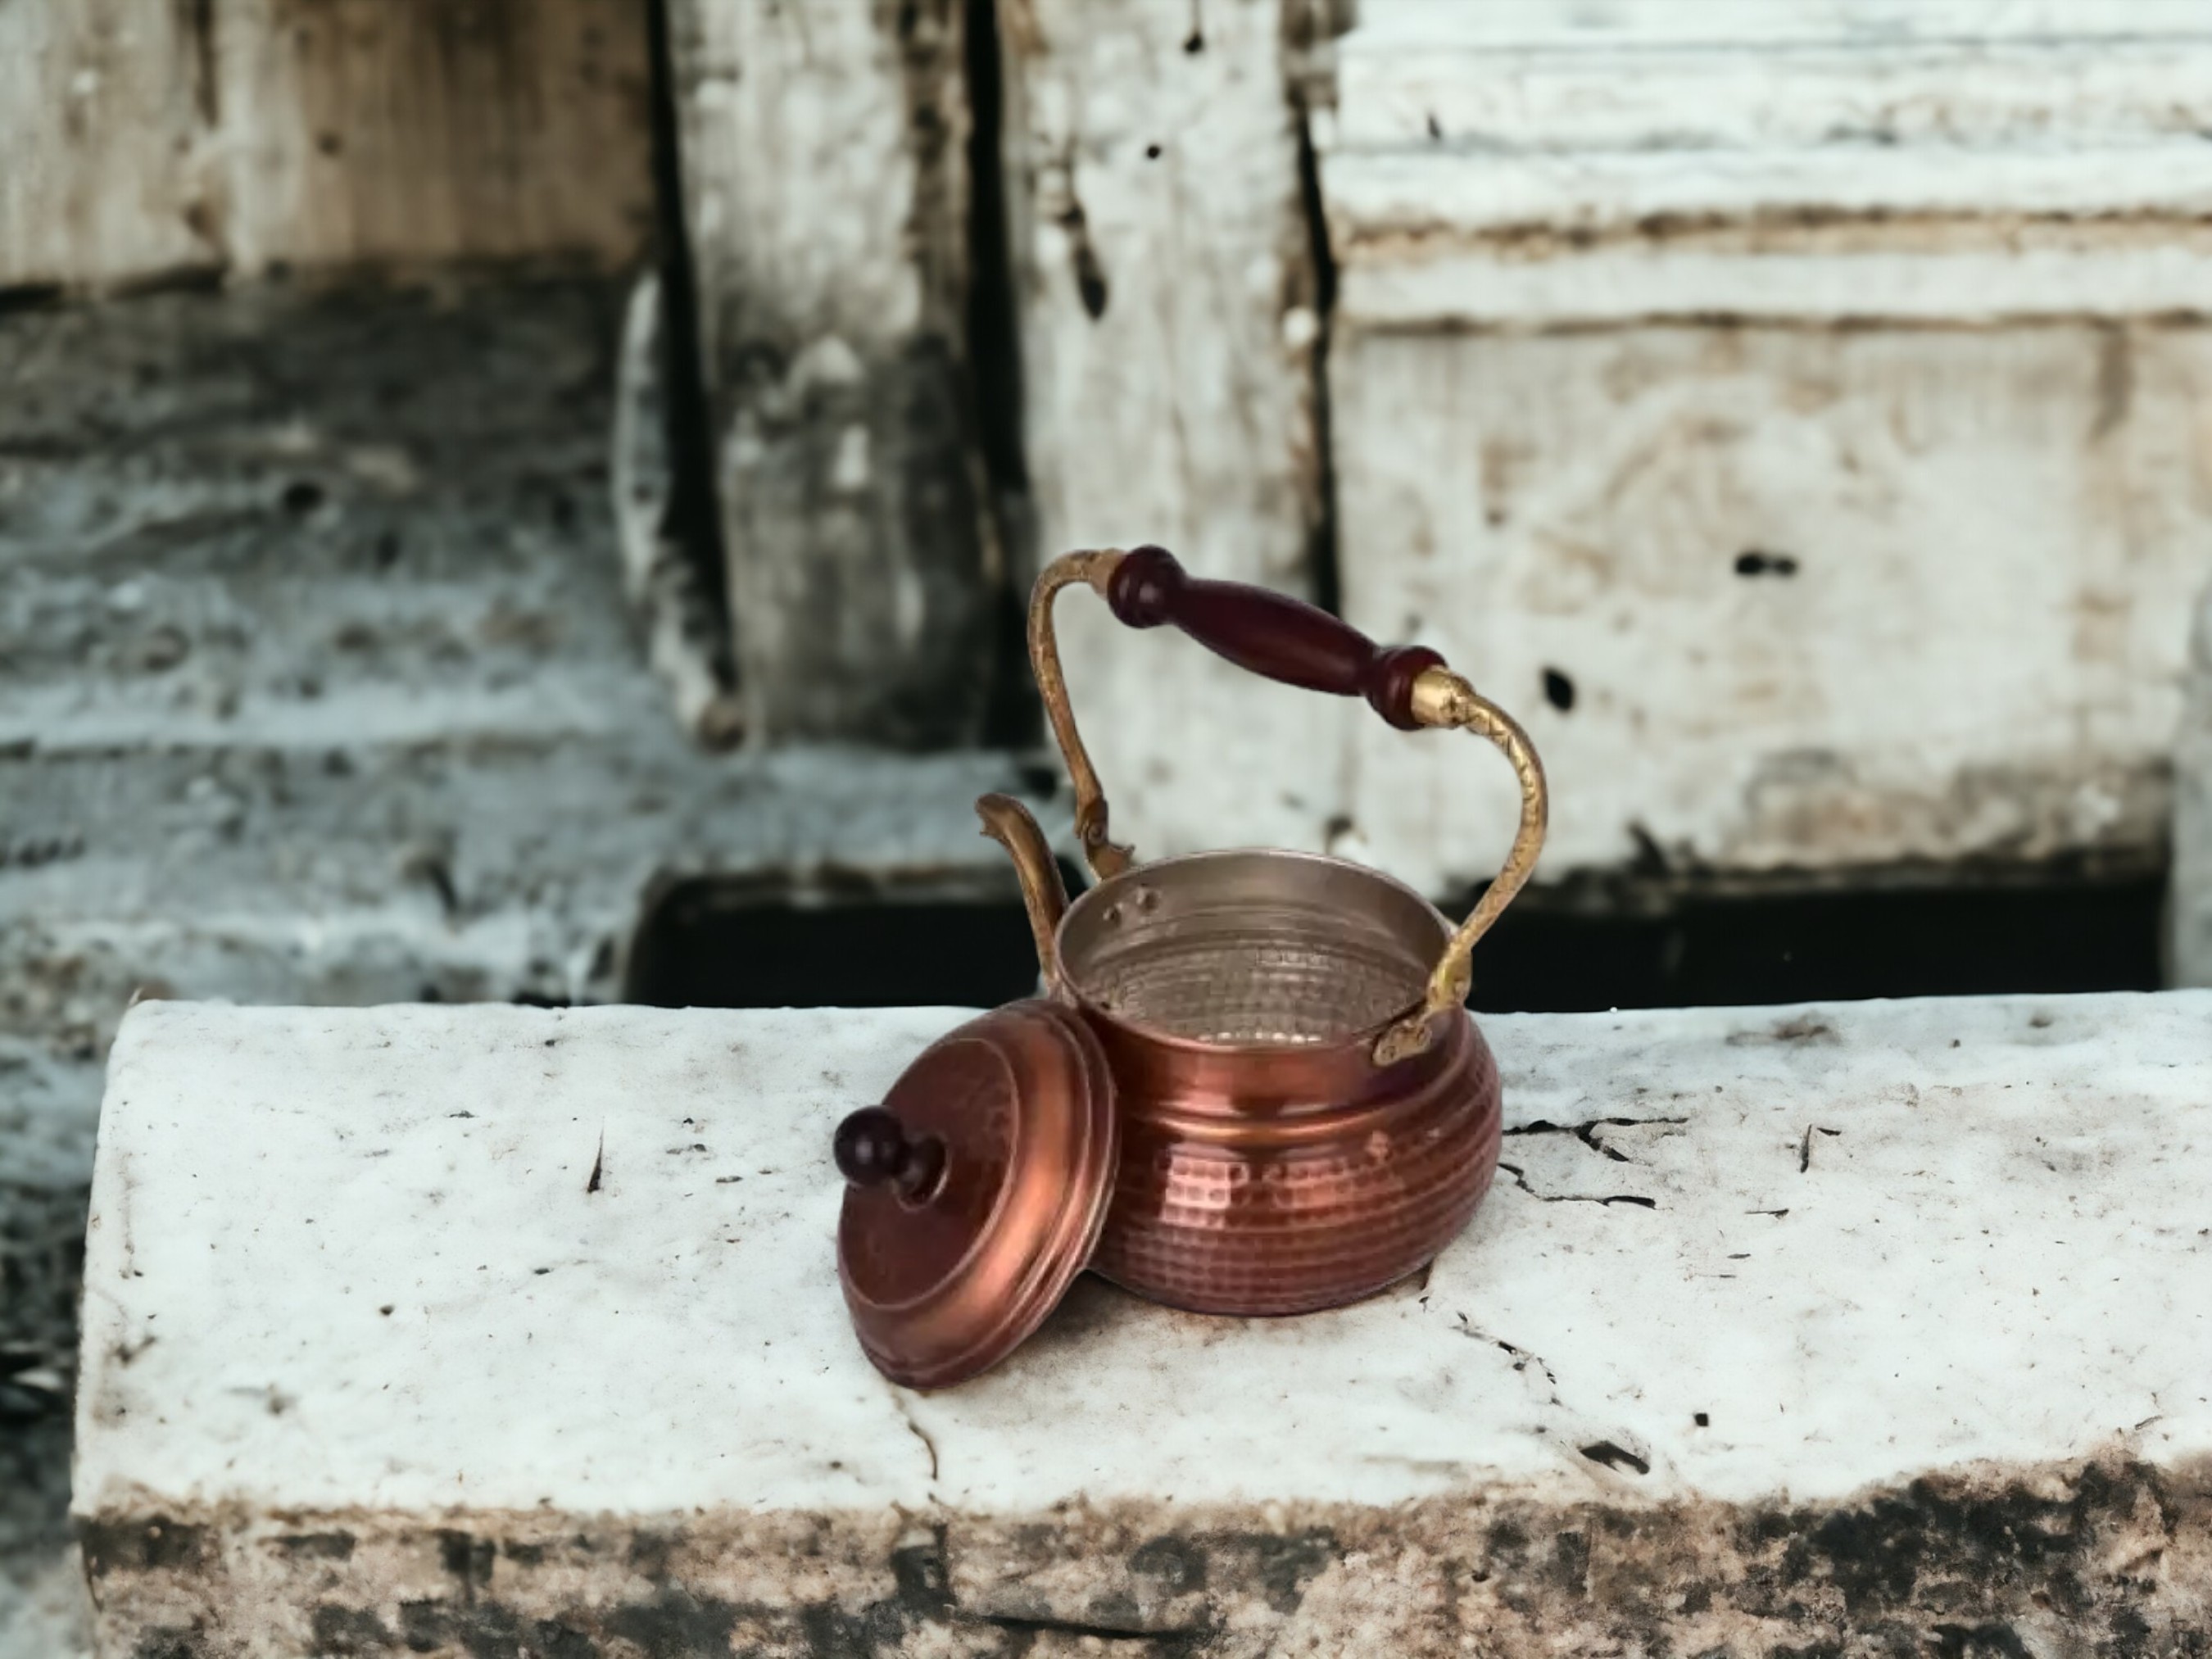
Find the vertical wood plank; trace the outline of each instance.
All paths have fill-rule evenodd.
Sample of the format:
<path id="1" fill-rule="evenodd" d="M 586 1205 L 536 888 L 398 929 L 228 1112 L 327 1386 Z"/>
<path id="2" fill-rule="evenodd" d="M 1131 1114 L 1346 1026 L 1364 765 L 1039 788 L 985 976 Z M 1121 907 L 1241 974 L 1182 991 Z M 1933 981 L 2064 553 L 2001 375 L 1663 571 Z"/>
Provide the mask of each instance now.
<path id="1" fill-rule="evenodd" d="M 210 0 L 156 3 L 155 0 L 10 0 L 0 4 L 0 288 L 57 285 L 88 278 L 215 266 L 221 256 L 206 234 L 202 183 L 215 87 Z"/>
<path id="2" fill-rule="evenodd" d="M 956 0 L 821 4 L 789 0 L 677 0 L 671 43 L 682 114 L 685 188 L 709 391 L 720 443 L 718 467 L 740 691 L 755 738 L 845 738 L 912 747 L 958 744 L 977 735 L 988 683 L 991 604 L 1003 574 L 988 510 L 965 362 L 969 112 L 963 70 L 963 7 Z"/>
<path id="3" fill-rule="evenodd" d="M 230 245 L 236 264 L 381 263 L 592 254 L 631 258 L 651 229 L 647 149 L 649 81 L 642 4 L 626 0 L 221 0 L 224 142 L 231 159 Z"/>
<path id="4" fill-rule="evenodd" d="M 1315 392 L 1320 327 L 1316 260 L 1301 197 L 1298 125 L 1288 80 L 1303 0 L 1000 0 L 1000 22 L 1007 90 L 1006 170 L 1022 328 L 1025 434 L 1042 557 L 1079 546 L 1167 544 L 1192 571 L 1313 597 L 1322 495 Z M 1342 800 L 1339 737 L 1347 705 L 1253 681 L 1176 635 L 1128 635 L 1079 592 L 1059 607 L 1072 694 L 1113 803 L 1116 831 L 1145 857 L 1237 839 L 1318 846 Z"/>
<path id="5" fill-rule="evenodd" d="M 0 18 L 0 284 L 94 289 L 196 271 L 254 275 L 277 264 L 310 268 L 556 258 L 621 265 L 638 256 L 651 226 L 647 58 L 643 8 L 633 0 L 5 0 Z"/>

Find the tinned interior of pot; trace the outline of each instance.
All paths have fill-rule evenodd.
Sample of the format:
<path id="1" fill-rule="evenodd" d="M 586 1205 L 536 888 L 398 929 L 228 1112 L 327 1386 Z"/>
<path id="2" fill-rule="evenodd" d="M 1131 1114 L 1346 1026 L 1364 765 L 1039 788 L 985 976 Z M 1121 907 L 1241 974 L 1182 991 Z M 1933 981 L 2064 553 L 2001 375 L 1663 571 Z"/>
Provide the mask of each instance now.
<path id="1" fill-rule="evenodd" d="M 1376 1030 L 1417 1004 L 1450 932 L 1443 916 L 1412 890 L 1380 873 L 1336 859 L 1277 851 L 1231 851 L 1193 854 L 1138 866 L 1087 891 L 1072 905 L 1059 931 L 1060 963 L 1070 988 L 1080 1000 L 1130 1025 L 1169 1037 L 1225 1046 L 1324 1044 Z"/>

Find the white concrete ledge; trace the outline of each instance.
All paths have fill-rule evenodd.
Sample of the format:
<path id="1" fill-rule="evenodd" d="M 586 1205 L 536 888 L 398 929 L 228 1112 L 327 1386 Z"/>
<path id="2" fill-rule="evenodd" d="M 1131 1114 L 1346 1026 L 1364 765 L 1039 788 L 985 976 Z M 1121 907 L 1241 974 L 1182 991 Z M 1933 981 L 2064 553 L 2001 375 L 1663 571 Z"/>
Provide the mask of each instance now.
<path id="1" fill-rule="evenodd" d="M 2212 993 L 1486 1019 L 1505 1073 L 1509 1170 L 1470 1230 L 1424 1278 L 1346 1312 L 1280 1322 L 1202 1320 L 1089 1284 L 1012 1362 L 972 1386 L 925 1398 L 886 1386 L 853 1344 L 834 1279 L 831 1126 L 878 1092 L 958 1011 L 688 1012 L 414 1007 L 339 1012 L 142 1005 L 118 1036 L 101 1130 L 88 1266 L 76 1500 L 106 1653 L 1009 1654 L 1111 1637 L 1128 1653 L 1749 1652 L 1872 1635 L 1966 1653 L 2166 1652 L 2212 1601 Z"/>

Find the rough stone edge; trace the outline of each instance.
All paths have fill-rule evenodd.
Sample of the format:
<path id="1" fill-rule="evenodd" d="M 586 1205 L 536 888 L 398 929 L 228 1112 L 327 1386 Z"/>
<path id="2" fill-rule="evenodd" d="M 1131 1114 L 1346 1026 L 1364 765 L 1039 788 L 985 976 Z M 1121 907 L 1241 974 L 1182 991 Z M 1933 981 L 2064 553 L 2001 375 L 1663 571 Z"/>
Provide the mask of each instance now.
<path id="1" fill-rule="evenodd" d="M 779 1654 L 1027 1653 L 1044 1633 L 1127 1641 L 1135 1653 L 1244 1656 L 1278 1651 L 1458 1653 L 1471 1637 L 1499 1659 L 1560 1652 L 1562 1640 L 1681 1653 L 2196 1654 L 2212 1617 L 2212 1460 L 2160 1468 L 2117 1447 L 2080 1462 L 1938 1472 L 1829 1504 L 1553 1503 L 1479 1489 L 1392 1509 L 1289 1504 L 1179 1508 L 1168 1502 L 1072 1506 L 1035 1516 L 971 1516 L 951 1511 L 582 1517 L 552 1510 L 410 1516 L 365 1510 L 272 1515 L 167 1504 L 152 1494 L 79 1518 L 104 1653 L 159 1652 L 185 1659 L 280 1652 L 617 1654 L 734 1650 Z"/>

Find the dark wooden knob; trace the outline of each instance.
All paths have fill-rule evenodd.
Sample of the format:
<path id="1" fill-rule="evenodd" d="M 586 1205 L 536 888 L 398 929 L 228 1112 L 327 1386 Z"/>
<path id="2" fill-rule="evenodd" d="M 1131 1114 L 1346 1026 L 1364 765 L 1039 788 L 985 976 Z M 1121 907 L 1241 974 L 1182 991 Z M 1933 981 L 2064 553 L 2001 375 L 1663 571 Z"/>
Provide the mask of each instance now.
<path id="1" fill-rule="evenodd" d="M 933 1137 L 909 1138 L 902 1121 L 892 1113 L 879 1106 L 855 1110 L 841 1123 L 835 1135 L 833 1152 L 837 1168 L 851 1184 L 866 1188 L 890 1183 L 902 1196 L 912 1197 L 933 1187 L 944 1166 L 944 1145 Z"/>
<path id="2" fill-rule="evenodd" d="M 1440 653 L 1424 647 L 1381 647 L 1329 613 L 1283 594 L 1248 584 L 1191 578 L 1167 550 L 1150 545 L 1133 549 L 1121 560 L 1109 581 L 1107 600 L 1119 621 L 1139 629 L 1170 623 L 1227 660 L 1277 682 L 1334 695 L 1363 696 L 1392 725 L 1408 731 L 1419 726 L 1412 710 L 1413 684 L 1422 672 L 1443 664 Z"/>

